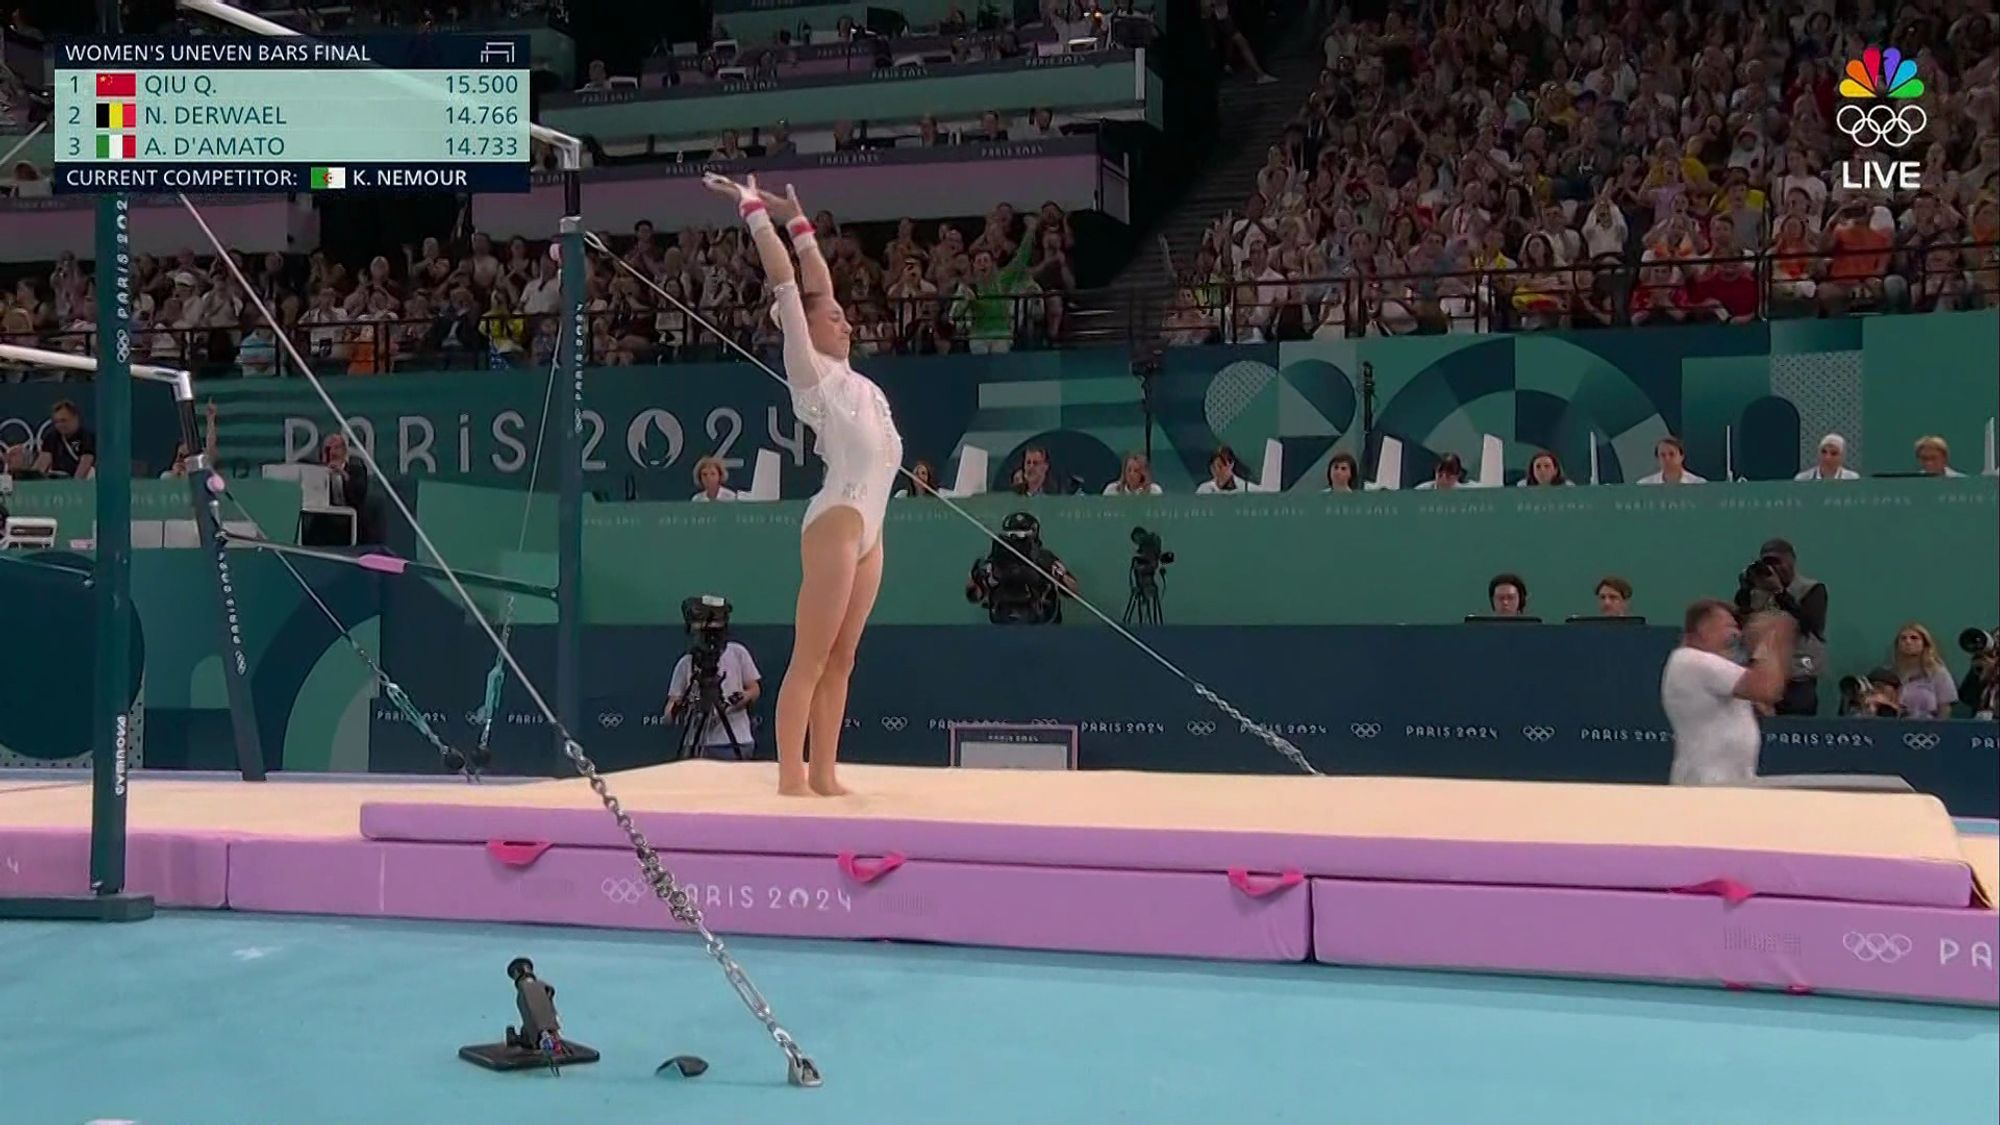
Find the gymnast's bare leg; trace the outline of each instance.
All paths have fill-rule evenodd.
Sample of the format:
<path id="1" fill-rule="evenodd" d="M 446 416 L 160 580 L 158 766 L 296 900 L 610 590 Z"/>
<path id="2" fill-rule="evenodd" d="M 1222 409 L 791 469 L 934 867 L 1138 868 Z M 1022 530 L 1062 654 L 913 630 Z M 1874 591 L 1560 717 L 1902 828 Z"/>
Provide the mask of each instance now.
<path id="1" fill-rule="evenodd" d="M 883 548 L 879 543 L 855 565 L 844 615 L 814 691 L 811 708 L 809 783 L 814 792 L 824 796 L 840 796 L 849 793 L 835 778 L 838 748 L 846 710 L 850 678 L 856 661 L 860 638 L 878 594 L 882 576 Z M 817 526 L 845 513 L 836 511 L 818 521 Z"/>
<path id="2" fill-rule="evenodd" d="M 753 177 L 742 186 L 710 174 L 704 184 L 736 201 L 757 246 L 783 332 L 786 376 L 799 418 L 814 429 L 827 470 L 826 483 L 807 510 L 801 541 L 802 580 L 797 604 L 794 652 L 777 698 L 776 721 L 781 795 L 844 795 L 836 776 L 839 733 L 844 722 L 848 687 L 861 635 L 880 586 L 883 552 L 881 531 L 887 500 L 901 461 L 902 444 L 882 391 L 847 365 L 852 333 L 834 296 L 831 277 L 794 193 L 778 196 L 758 190 Z M 798 254 L 797 272 L 772 220 L 785 221 Z"/>

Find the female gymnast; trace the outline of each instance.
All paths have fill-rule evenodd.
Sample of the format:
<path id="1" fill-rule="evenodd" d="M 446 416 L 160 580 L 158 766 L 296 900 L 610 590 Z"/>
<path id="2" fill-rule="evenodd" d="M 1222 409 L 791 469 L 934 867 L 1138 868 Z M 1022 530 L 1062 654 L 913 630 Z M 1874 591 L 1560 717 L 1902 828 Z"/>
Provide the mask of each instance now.
<path id="1" fill-rule="evenodd" d="M 801 547 L 802 581 L 797 602 L 794 650 L 776 702 L 780 794 L 836 796 L 847 793 L 835 777 L 837 751 L 860 637 L 879 591 L 883 563 L 882 530 L 886 507 L 902 460 L 902 442 L 883 391 L 849 366 L 851 329 L 834 295 L 830 273 L 794 191 L 778 196 L 758 189 L 753 175 L 742 185 L 709 173 L 705 186 L 735 201 L 757 247 L 782 331 L 785 372 L 796 415 L 814 430 L 827 475 L 805 513 Z M 797 273 L 772 220 L 785 222 L 798 258 Z"/>

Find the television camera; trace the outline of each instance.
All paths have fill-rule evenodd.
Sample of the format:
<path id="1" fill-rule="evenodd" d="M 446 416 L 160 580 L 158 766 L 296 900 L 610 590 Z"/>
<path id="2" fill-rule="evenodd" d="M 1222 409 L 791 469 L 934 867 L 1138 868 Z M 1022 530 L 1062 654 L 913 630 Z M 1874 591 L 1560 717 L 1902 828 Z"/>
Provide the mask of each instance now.
<path id="1" fill-rule="evenodd" d="M 1174 552 L 1165 550 L 1160 535 L 1141 526 L 1135 526 L 1129 535 L 1135 549 L 1129 568 L 1130 595 L 1122 620 L 1127 624 L 1159 624 L 1163 622 L 1162 587 L 1169 567 L 1175 562 Z"/>
<path id="2" fill-rule="evenodd" d="M 1042 571 L 1061 578 L 1061 561 L 1042 545 L 1039 521 L 1029 512 L 1016 512 L 1004 518 L 1000 531 L 1001 542 L 995 542 L 988 555 L 973 562 L 966 590 L 967 600 L 987 609 L 992 624 L 1048 624 L 1061 622 L 1060 589 Z"/>
<path id="3" fill-rule="evenodd" d="M 683 759 L 700 755 L 702 736 L 712 723 L 729 734 L 731 748 L 740 759 L 747 749 L 738 742 L 728 722 L 728 713 L 743 706 L 743 692 L 724 693 L 720 660 L 727 647 L 732 605 L 724 598 L 713 594 L 685 598 L 681 607 L 685 633 L 690 639 L 685 655 L 690 662 L 690 675 L 686 693 L 678 702 L 678 715 L 681 731 L 678 756 Z"/>

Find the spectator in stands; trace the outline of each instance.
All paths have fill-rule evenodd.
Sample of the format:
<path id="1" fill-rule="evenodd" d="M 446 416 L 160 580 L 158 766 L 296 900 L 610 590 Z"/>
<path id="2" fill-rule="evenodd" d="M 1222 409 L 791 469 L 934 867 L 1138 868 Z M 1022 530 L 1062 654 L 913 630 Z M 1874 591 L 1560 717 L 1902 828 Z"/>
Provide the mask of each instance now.
<path id="1" fill-rule="evenodd" d="M 1259 85 L 1275 83 L 1278 79 L 1267 72 L 1257 57 L 1254 50 L 1234 21 L 1231 12 L 1231 0 L 1202 0 L 1203 12 L 1226 73 L 1235 73 L 1238 67 L 1252 74 Z M 1392 13 L 1389 18 L 1400 28 L 1399 16 Z"/>
<path id="2" fill-rule="evenodd" d="M 1621 618 L 1629 615 L 1633 589 L 1629 582 L 1621 577 L 1613 575 L 1601 578 L 1594 590 L 1598 615 L 1602 617 Z"/>
<path id="3" fill-rule="evenodd" d="M 919 459 L 912 463 L 910 470 L 911 485 L 896 492 L 895 497 L 926 496 L 936 496 L 939 488 L 937 471 L 928 460 Z"/>
<path id="4" fill-rule="evenodd" d="M 579 88 L 579 93 L 607 92 L 613 89 L 605 62 L 601 60 L 591 60 L 587 67 L 587 82 Z"/>
<path id="5" fill-rule="evenodd" d="M 1950 454 L 1949 445 L 1942 436 L 1926 435 L 1915 443 L 1914 452 L 1920 471 L 1928 475 L 1949 478 L 1958 478 L 1964 475 L 1952 468 L 1949 462 Z"/>
<path id="6" fill-rule="evenodd" d="M 1049 456 L 1045 448 L 1038 445 L 1030 445 L 1023 452 L 1022 464 L 1013 477 L 1012 490 L 1020 496 L 1059 495 L 1062 491 L 1051 471 Z"/>
<path id="7" fill-rule="evenodd" d="M 1926 720 L 1950 719 L 1952 708 L 1958 698 L 1957 688 L 1930 631 L 1920 622 L 1908 622 L 1898 632 L 1889 666 L 1900 681 L 1899 703 L 1904 718 Z"/>
<path id="8" fill-rule="evenodd" d="M 1840 315 L 1856 308 L 1880 308 L 1884 300 L 1902 298 L 1902 279 L 1891 277 L 1888 272 L 1893 244 L 1893 224 L 1886 209 L 1871 208 L 1862 202 L 1844 204 L 1837 213 L 1824 241 L 1829 258 L 1821 291 L 1822 306 L 1832 315 Z"/>
<path id="9" fill-rule="evenodd" d="M 1489 606 L 1492 615 L 1500 617 L 1517 617 L 1525 614 L 1527 607 L 1527 592 L 1524 579 L 1514 573 L 1502 573 L 1489 580 L 1488 588 Z"/>
<path id="10" fill-rule="evenodd" d="M 1325 492 L 1331 493 L 1359 492 L 1365 490 L 1358 462 L 1352 454 L 1341 450 L 1328 459 Z"/>
<path id="11" fill-rule="evenodd" d="M 1744 247 L 1747 243 L 1739 243 L 1738 225 L 1728 214 L 1718 214 L 1710 222 L 1710 261 L 1696 270 L 1696 278 L 1691 295 L 1696 306 L 1707 310 L 1717 319 L 1727 323 L 1745 324 L 1754 321 L 1760 312 L 1759 282 L 1752 261 Z"/>
<path id="12" fill-rule="evenodd" d="M 1575 483 L 1565 477 L 1559 460 L 1553 452 L 1543 450 L 1537 452 L 1531 459 L 1527 471 L 1517 484 L 1523 487 L 1571 486 Z"/>
<path id="13" fill-rule="evenodd" d="M 894 279 L 887 288 L 885 294 L 895 312 L 895 321 L 900 336 L 907 339 L 920 317 L 925 303 L 935 303 L 938 288 L 924 277 L 924 265 L 912 240 L 907 247 L 908 256 L 901 260 Z"/>
<path id="14" fill-rule="evenodd" d="M 1126 454 L 1122 463 L 1120 477 L 1103 488 L 1103 496 L 1160 495 L 1162 488 L 1153 480 L 1148 459 L 1142 454 L 1134 452 Z"/>
<path id="15" fill-rule="evenodd" d="M 698 460 L 695 467 L 694 476 L 699 490 L 690 498 L 694 502 L 726 502 L 738 499 L 737 492 L 727 487 L 727 468 L 719 457 L 705 456 Z"/>
<path id="16" fill-rule="evenodd" d="M 442 362 L 448 367 L 480 366 L 486 357 L 489 345 L 480 328 L 481 315 L 471 289 L 465 285 L 451 289 L 448 301 L 432 321 L 425 343 L 426 351 L 442 354 Z"/>
<path id="17" fill-rule="evenodd" d="M 46 198 L 52 196 L 52 183 L 41 175 L 40 171 L 30 162 L 24 160 L 15 163 L 11 195 L 19 199 L 29 199 Z"/>
<path id="18" fill-rule="evenodd" d="M 1212 454 L 1209 464 L 1210 478 L 1196 487 L 1196 495 L 1237 494 L 1251 491 L 1249 484 L 1238 476 L 1239 461 L 1232 448 L 1223 444 Z"/>
<path id="19" fill-rule="evenodd" d="M 1655 445 L 1655 455 L 1658 468 L 1656 472 L 1639 479 L 1636 483 L 1643 485 L 1673 485 L 1706 483 L 1705 479 L 1687 470 L 1685 466 L 1685 444 L 1677 437 L 1670 435 L 1660 438 Z"/>
<path id="20" fill-rule="evenodd" d="M 246 377 L 270 377 L 278 372 L 278 350 L 276 334 L 268 324 L 258 322 L 246 332 L 237 347 L 236 357 L 241 374 Z"/>
<path id="21" fill-rule="evenodd" d="M 370 474 L 361 459 L 350 457 L 346 437 L 336 432 L 328 436 L 322 444 L 321 461 L 329 472 L 329 501 L 332 507 L 344 507 L 354 510 L 353 542 L 363 544 L 377 543 L 369 510 Z M 302 517 L 301 543 L 310 546 L 347 546 L 350 542 L 347 525 L 341 517 L 326 514 L 308 513 Z"/>
<path id="22" fill-rule="evenodd" d="M 1839 433 L 1829 433 L 1820 441 L 1816 466 L 1799 472 L 1794 479 L 1798 481 L 1833 480 L 1858 480 L 1860 475 L 1845 465 L 1846 441 Z"/>
<path id="23" fill-rule="evenodd" d="M 1416 484 L 1415 490 L 1452 490 L 1465 485 L 1465 470 L 1461 458 L 1455 453 L 1447 452 L 1440 457 L 1434 469 L 1433 479 Z"/>
<path id="24" fill-rule="evenodd" d="M 42 432 L 39 450 L 32 465 L 40 475 L 84 480 L 93 477 L 96 461 L 96 438 L 94 433 L 82 424 L 78 407 L 66 398 L 53 403 L 50 414 L 51 424 Z"/>
<path id="25" fill-rule="evenodd" d="M 976 139 L 979 143 L 999 143 L 1007 141 L 1009 137 L 1002 114 L 996 110 L 989 110 L 982 113 L 980 120 L 980 132 Z"/>
<path id="26" fill-rule="evenodd" d="M 980 249 L 972 257 L 971 277 L 959 286 L 953 318 L 964 330 L 972 354 L 995 354 L 1008 352 L 1012 348 L 1018 308 L 1017 297 L 1030 282 L 1029 267 L 1033 236 L 1038 224 L 1036 215 L 1026 218 L 1029 238 L 1023 239 L 1019 250 L 1005 268 L 997 268 L 992 250 Z"/>

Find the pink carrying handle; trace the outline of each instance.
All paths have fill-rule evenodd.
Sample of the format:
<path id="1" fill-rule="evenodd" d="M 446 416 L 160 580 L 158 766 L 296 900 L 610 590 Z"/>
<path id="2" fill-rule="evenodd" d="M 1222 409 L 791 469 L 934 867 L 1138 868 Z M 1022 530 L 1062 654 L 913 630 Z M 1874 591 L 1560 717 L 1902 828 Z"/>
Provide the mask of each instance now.
<path id="1" fill-rule="evenodd" d="M 1274 879 L 1262 882 L 1257 881 L 1247 869 L 1231 868 L 1227 873 L 1230 884 L 1240 892 L 1251 898 L 1263 898 L 1300 884 L 1304 879 L 1302 872 L 1296 869 L 1287 869 Z"/>
<path id="2" fill-rule="evenodd" d="M 853 853 L 842 852 L 837 857 L 841 872 L 858 883 L 869 884 L 902 866 L 907 858 L 899 853 L 886 853 L 876 862 L 863 861 Z"/>
<path id="3" fill-rule="evenodd" d="M 509 867 L 522 868 L 530 866 L 553 846 L 548 842 L 489 840 L 486 845 L 488 853 Z"/>
<path id="4" fill-rule="evenodd" d="M 1747 885 L 1729 878 L 1719 878 L 1692 885 L 1672 888 L 1674 893 L 1711 895 L 1723 898 L 1728 905 L 1737 905 L 1754 896 L 1756 892 Z"/>

